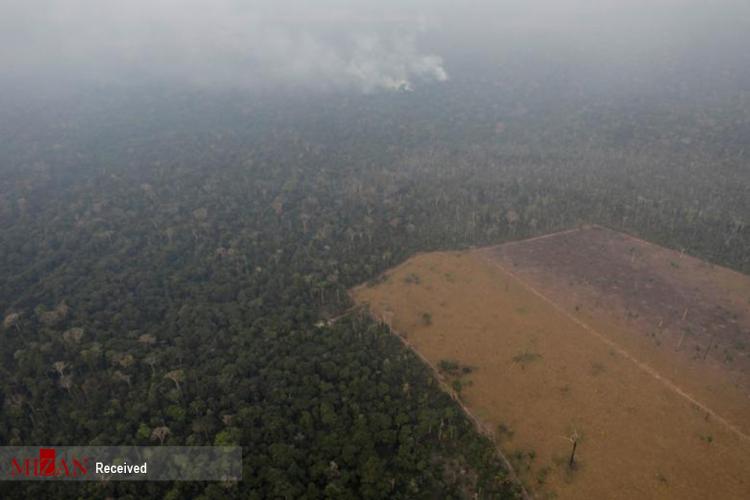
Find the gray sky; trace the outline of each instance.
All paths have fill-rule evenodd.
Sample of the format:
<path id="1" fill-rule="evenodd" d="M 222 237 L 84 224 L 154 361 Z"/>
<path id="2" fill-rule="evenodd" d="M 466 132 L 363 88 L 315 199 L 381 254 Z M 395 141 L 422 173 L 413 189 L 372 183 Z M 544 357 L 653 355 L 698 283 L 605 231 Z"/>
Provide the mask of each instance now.
<path id="1" fill-rule="evenodd" d="M 451 1 L 273 0 L 0 0 L 0 71 L 5 78 L 17 81 L 53 80 L 133 83 L 151 80 L 231 87 L 294 85 L 315 88 L 341 87 L 369 91 L 414 87 L 451 78 L 454 67 L 463 70 L 462 60 L 475 54 L 502 63 L 503 58 L 532 49 L 562 63 L 580 64 L 603 71 L 620 66 L 646 72 L 667 61 L 702 64 L 700 57 L 726 62 L 727 72 L 747 70 L 750 35 L 750 2 L 731 0 L 549 0 Z"/>

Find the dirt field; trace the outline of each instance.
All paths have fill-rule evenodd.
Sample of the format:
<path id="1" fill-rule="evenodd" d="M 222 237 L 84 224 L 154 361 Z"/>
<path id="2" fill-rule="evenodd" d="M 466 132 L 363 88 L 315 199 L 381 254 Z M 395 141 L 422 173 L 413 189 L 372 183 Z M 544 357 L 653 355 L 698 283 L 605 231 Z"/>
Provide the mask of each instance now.
<path id="1" fill-rule="evenodd" d="M 750 498 L 750 278 L 608 230 L 589 228 L 474 251 L 418 255 L 391 271 L 376 285 L 359 287 L 351 292 L 357 301 L 369 303 L 371 312 L 386 321 L 454 387 L 468 410 L 490 431 L 528 489 L 538 498 Z M 572 435 L 579 435 L 574 468 L 569 466 Z"/>

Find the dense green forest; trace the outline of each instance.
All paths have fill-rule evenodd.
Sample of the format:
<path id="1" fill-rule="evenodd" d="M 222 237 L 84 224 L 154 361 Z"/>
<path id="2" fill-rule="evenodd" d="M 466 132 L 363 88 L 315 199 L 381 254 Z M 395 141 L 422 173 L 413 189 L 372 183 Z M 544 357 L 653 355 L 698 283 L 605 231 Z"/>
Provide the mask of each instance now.
<path id="1" fill-rule="evenodd" d="M 491 442 L 478 433 L 451 398 L 440 390 L 427 368 L 384 327 L 357 313 L 331 324 L 327 320 L 350 308 L 347 288 L 372 279 L 415 252 L 494 244 L 588 223 L 607 225 L 746 273 L 750 268 L 750 92 L 698 99 L 677 89 L 665 95 L 611 97 L 564 85 L 502 87 L 491 80 L 460 79 L 398 93 L 263 96 L 153 88 L 45 96 L 22 102 L 9 98 L 0 106 L 0 315 L 0 444 L 105 445 L 114 444 L 243 445 L 245 478 L 238 484 L 33 484 L 2 484 L 2 498 L 30 498 L 55 492 L 56 498 L 162 496 L 220 498 L 514 498 L 518 495 Z"/>

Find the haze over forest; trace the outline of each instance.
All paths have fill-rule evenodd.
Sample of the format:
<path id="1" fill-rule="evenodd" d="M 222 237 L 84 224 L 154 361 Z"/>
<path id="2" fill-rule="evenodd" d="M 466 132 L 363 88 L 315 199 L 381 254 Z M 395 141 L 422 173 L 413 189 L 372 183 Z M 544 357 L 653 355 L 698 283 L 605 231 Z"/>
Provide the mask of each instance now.
<path id="1" fill-rule="evenodd" d="M 155 83 L 244 90 L 290 86 L 296 89 L 355 89 L 367 92 L 397 87 L 401 84 L 445 81 L 450 76 L 461 81 L 514 74 L 505 65 L 542 77 L 554 75 L 572 85 L 599 84 L 611 85 L 617 82 L 635 92 L 666 83 L 690 87 L 707 81 L 720 86 L 735 86 L 747 77 L 748 4 L 741 1 L 723 0 L 709 4 L 693 0 L 620 1 L 610 0 L 595 2 L 589 0 L 469 2 L 458 8 L 450 1 L 381 2 L 324 0 L 320 2 L 219 0 L 215 2 L 161 0 L 104 4 L 92 0 L 32 1 L 3 6 L 0 58 L 4 79 L 18 84 L 79 85 L 87 83 L 121 86 Z"/>
<path id="2" fill-rule="evenodd" d="M 523 1 L 167 0 L 108 2 L 89 0 L 31 0 L 0 5 L 0 445 L 243 445 L 243 482 L 232 485 L 210 483 L 0 484 L 0 498 L 158 497 L 189 498 L 516 498 L 522 493 L 493 441 L 477 429 L 458 402 L 441 389 L 430 368 L 394 336 L 387 325 L 357 311 L 348 292 L 417 253 L 492 245 L 595 223 L 748 275 L 750 264 L 750 2 L 739 0 L 539 0 Z"/>

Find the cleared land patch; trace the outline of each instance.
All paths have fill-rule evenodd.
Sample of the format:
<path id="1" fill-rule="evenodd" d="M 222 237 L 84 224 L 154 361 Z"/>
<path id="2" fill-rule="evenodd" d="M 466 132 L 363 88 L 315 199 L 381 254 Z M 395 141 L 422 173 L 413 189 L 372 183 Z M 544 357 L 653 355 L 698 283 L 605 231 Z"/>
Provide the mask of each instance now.
<path id="1" fill-rule="evenodd" d="M 748 339 L 749 278 L 608 230 L 588 228 L 510 244 L 464 252 L 440 252 L 418 255 L 388 273 L 376 285 L 359 287 L 352 292 L 357 302 L 369 304 L 372 313 L 390 324 L 421 355 L 459 395 L 466 408 L 490 431 L 526 486 L 539 498 L 750 498 L 750 462 L 748 368 L 741 344 Z M 569 467 L 573 435 L 577 440 L 575 464 Z M 683 335 L 685 327 L 696 333 Z"/>

